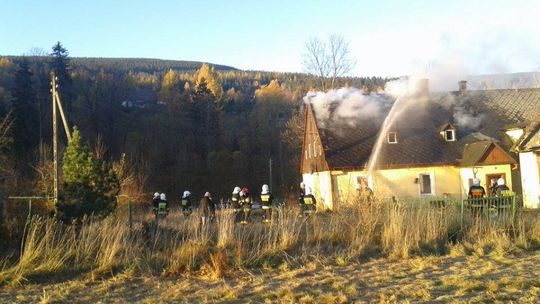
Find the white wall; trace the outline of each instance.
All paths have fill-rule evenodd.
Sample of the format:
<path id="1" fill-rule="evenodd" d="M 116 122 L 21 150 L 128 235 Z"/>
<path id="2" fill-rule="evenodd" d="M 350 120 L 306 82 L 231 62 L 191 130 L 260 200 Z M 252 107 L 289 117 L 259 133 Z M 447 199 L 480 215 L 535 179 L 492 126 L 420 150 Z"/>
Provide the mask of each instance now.
<path id="1" fill-rule="evenodd" d="M 319 205 L 326 209 L 332 209 L 333 207 L 331 183 L 331 176 L 329 170 L 324 172 L 320 172 L 309 174 L 310 173 L 305 173 L 302 175 L 303 181 L 306 186 L 311 188 L 316 199 Z"/>
<path id="2" fill-rule="evenodd" d="M 519 153 L 519 157 L 521 172 L 521 178 L 523 193 L 523 197 L 524 207 L 529 208 L 538 208 L 540 204 L 539 200 L 540 192 L 540 183 L 538 161 L 536 154 L 533 152 L 527 152 L 525 153 Z"/>

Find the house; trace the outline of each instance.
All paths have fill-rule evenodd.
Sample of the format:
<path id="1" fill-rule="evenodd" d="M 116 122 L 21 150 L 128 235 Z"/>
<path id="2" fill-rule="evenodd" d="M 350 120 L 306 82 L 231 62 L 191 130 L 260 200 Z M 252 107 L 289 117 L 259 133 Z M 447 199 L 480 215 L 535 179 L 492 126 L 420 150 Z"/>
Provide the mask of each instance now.
<path id="1" fill-rule="evenodd" d="M 532 124 L 525 128 L 516 130 L 516 136 L 519 135 L 519 139 L 513 149 L 519 156 L 519 160 L 521 167 L 521 182 L 523 190 L 523 200 L 524 206 L 532 208 L 540 208 L 540 121 Z"/>
<path id="2" fill-rule="evenodd" d="M 512 149 L 525 135 L 520 133 L 521 126 L 540 120 L 540 89 L 496 90 L 474 91 L 467 90 L 465 81 L 460 82 L 456 92 L 430 94 L 428 82 L 424 80 L 419 93 L 404 101 L 410 103 L 393 123 L 385 128 L 387 134 L 380 134 L 383 140 L 371 175 L 367 166 L 383 124 L 383 120 L 367 119 L 355 125 L 340 123 L 340 121 L 322 121 L 311 104 L 307 104 L 304 123 L 304 135 L 300 169 L 304 183 L 312 189 L 319 202 L 326 208 L 333 209 L 353 201 L 356 194 L 356 187 L 360 178 L 366 178 L 376 195 L 387 197 L 450 197 L 458 199 L 466 198 L 470 186 L 474 178 L 479 178 L 487 191 L 492 181 L 503 177 L 510 188 L 518 194 L 522 193 L 522 183 L 529 190 L 530 184 L 535 184 L 538 191 L 538 171 L 536 171 L 536 180 L 523 180 L 518 163 L 524 153 L 530 153 L 529 149 L 539 149 L 526 144 L 520 146 L 519 155 Z M 381 96 L 389 101 L 386 114 L 395 101 L 390 96 Z M 538 150 L 534 150 L 535 160 L 538 165 Z M 530 195 L 538 197 L 531 189 Z M 522 171 L 529 169 L 522 166 Z"/>

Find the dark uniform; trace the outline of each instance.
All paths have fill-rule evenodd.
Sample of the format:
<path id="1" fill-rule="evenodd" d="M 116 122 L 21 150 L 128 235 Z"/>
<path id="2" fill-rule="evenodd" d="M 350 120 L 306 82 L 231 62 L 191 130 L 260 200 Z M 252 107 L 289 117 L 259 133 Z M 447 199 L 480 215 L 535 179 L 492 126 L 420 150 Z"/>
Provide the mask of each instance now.
<path id="1" fill-rule="evenodd" d="M 469 198 L 480 198 L 485 197 L 486 193 L 484 187 L 478 185 L 474 185 L 470 187 L 468 195 Z"/>
<path id="2" fill-rule="evenodd" d="M 181 200 L 181 209 L 183 213 L 187 215 L 191 213 L 191 208 L 192 206 L 191 201 L 191 197 L 189 196 L 185 197 L 184 196 Z"/>
<path id="3" fill-rule="evenodd" d="M 509 187 L 503 184 L 504 185 L 499 185 L 494 188 L 495 196 L 499 197 L 504 196 L 508 196 L 508 192 L 510 191 Z"/>
<path id="4" fill-rule="evenodd" d="M 252 201 L 250 196 L 248 195 L 250 194 L 245 194 L 240 196 L 240 204 L 243 211 L 243 217 L 241 221 L 242 224 L 247 224 L 248 222 L 248 220 L 251 210 Z"/>
<path id="5" fill-rule="evenodd" d="M 306 194 L 303 199 L 303 203 L 302 208 L 303 213 L 316 211 L 316 205 L 317 203 L 315 197 L 311 194 Z"/>
<path id="6" fill-rule="evenodd" d="M 261 206 L 265 213 L 264 214 L 264 218 L 263 222 L 270 222 L 272 214 L 272 206 L 273 198 L 272 194 L 269 192 L 260 195 Z"/>

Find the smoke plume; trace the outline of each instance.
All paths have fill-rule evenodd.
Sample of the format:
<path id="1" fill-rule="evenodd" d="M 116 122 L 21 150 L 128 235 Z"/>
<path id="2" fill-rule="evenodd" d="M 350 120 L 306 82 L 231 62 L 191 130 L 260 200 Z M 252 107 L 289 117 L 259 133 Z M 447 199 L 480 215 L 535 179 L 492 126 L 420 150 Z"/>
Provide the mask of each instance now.
<path id="1" fill-rule="evenodd" d="M 354 88 L 341 88 L 323 92 L 309 92 L 304 98 L 304 102 L 311 104 L 316 114 L 320 127 L 326 128 L 332 125 L 344 125 L 355 126 L 363 121 L 382 119 L 384 114 L 384 108 L 389 105 L 389 100 L 378 94 L 364 94 L 361 90 Z"/>

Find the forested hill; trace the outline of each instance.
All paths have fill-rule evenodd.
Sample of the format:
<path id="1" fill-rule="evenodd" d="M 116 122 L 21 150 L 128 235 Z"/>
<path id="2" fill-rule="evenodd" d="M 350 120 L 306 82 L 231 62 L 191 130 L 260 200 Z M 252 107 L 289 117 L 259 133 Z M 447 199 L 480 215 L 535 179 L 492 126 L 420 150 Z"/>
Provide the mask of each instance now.
<path id="1" fill-rule="evenodd" d="M 89 57 L 71 57 L 71 64 L 73 68 L 83 68 L 92 71 L 98 71 L 102 69 L 109 71 L 127 72 L 129 71 L 151 73 L 164 71 L 171 69 L 178 71 L 195 71 L 199 69 L 204 62 L 179 60 L 169 60 L 149 58 L 111 58 Z M 17 62 L 24 58 L 25 58 L 31 61 L 50 61 L 50 58 L 45 56 L 7 56 L 3 57 Z M 236 68 L 229 66 L 209 63 L 218 71 L 228 71 L 237 70 Z"/>
<path id="2" fill-rule="evenodd" d="M 9 182 L 15 184 L 6 191 L 13 193 L 50 194 L 50 162 L 51 124 L 50 70 L 56 69 L 61 97 L 71 127 L 77 126 L 86 142 L 96 151 L 97 156 L 112 164 L 121 179 L 121 194 L 132 195 L 163 190 L 176 200 L 185 189 L 198 196 L 207 191 L 213 192 L 216 197 L 227 197 L 235 186 L 246 186 L 258 193 L 263 183 L 271 184 L 276 195 L 286 195 L 297 185 L 299 178 L 298 158 L 301 147 L 303 98 L 308 91 L 319 88 L 322 79 L 306 74 L 245 71 L 226 66 L 202 64 L 198 62 L 149 59 L 69 58 L 61 45 L 56 45 L 53 57 L 0 57 L 0 116 L 12 122 L 5 141 L 0 137 L 0 174 L 17 176 Z M 382 88 L 387 80 L 379 77 L 367 78 L 346 77 L 336 79 L 334 87 L 349 86 L 374 90 Z M 269 159 L 273 160 L 272 181 L 269 180 Z M 0 124 L 0 135 L 4 134 L 5 125 Z"/>

